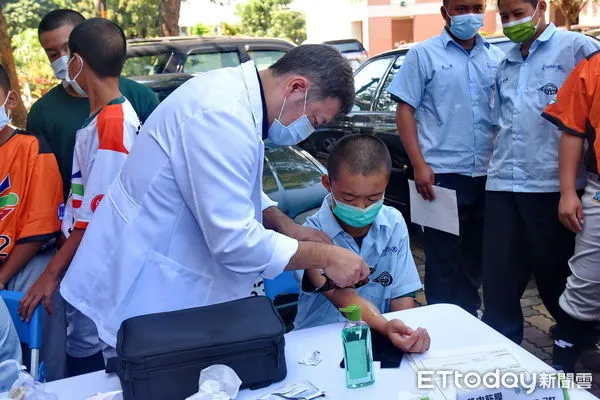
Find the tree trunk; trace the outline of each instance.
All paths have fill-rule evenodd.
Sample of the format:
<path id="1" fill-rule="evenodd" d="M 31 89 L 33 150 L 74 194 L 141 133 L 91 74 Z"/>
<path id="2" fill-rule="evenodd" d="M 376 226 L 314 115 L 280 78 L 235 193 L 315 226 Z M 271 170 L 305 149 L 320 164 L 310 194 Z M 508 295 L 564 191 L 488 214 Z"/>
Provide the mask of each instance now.
<path id="1" fill-rule="evenodd" d="M 160 0 L 160 27 L 162 36 L 179 36 L 179 27 L 178 23 L 179 17 L 181 0 Z"/>
<path id="2" fill-rule="evenodd" d="M 10 37 L 9 37 L 5 18 L 1 9 L 0 11 L 0 63 L 6 68 L 10 78 L 11 90 L 14 91 L 17 96 L 17 105 L 12 114 L 12 121 L 14 125 L 21 128 L 25 128 L 27 115 L 27 111 L 21 99 L 21 91 L 14 61 Z"/>

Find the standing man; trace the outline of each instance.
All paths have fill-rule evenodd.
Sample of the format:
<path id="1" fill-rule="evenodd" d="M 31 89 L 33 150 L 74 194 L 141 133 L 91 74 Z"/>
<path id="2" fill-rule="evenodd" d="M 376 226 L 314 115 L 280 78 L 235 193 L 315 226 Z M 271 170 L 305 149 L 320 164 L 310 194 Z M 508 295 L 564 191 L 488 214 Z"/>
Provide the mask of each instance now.
<path id="1" fill-rule="evenodd" d="M 576 360 L 600 316 L 600 138 L 598 134 L 600 127 L 600 52 L 595 52 L 582 61 L 568 77 L 558 94 L 557 101 L 546 108 L 543 116 L 561 129 L 559 170 L 561 195 L 558 215 L 564 226 L 576 233 L 575 253 L 569 261 L 571 274 L 568 278 L 566 287 L 559 300 L 556 332 L 553 350 L 553 366 L 566 372 L 574 372 Z M 580 201 L 576 188 L 577 177 L 582 158 L 584 159 L 587 178 L 585 193 Z M 587 141 L 587 151 L 583 143 Z"/>
<path id="2" fill-rule="evenodd" d="M 483 24 L 486 0 L 445 0 L 440 12 L 447 24 L 440 35 L 418 44 L 409 51 L 399 72 L 390 86 L 389 91 L 398 103 L 396 113 L 397 129 L 413 166 L 417 191 L 426 200 L 435 201 L 433 185 L 456 190 L 460 225 L 460 236 L 425 227 L 424 242 L 426 258 L 425 291 L 428 304 L 453 303 L 476 315 L 481 303 L 478 292 L 480 286 L 484 199 L 487 168 L 493 145 L 493 126 L 489 103 L 491 90 L 498 64 L 503 57 L 502 51 L 491 45 L 477 33 Z"/>
<path id="3" fill-rule="evenodd" d="M 275 145 L 291 145 L 306 139 L 316 127 L 329 121 L 339 112 L 349 112 L 354 102 L 354 87 L 351 67 L 338 51 L 325 45 L 306 45 L 295 48 L 268 69 L 259 73 L 251 60 L 235 68 L 217 69 L 189 80 L 163 102 L 144 125 L 119 176 L 107 191 L 87 229 L 77 253 L 61 285 L 61 293 L 67 301 L 94 321 L 103 342 L 105 359 L 115 356 L 116 335 L 122 321 L 133 316 L 214 304 L 248 296 L 257 277 L 273 278 L 285 270 L 321 268 L 338 287 L 346 287 L 366 278 L 370 271 L 361 257 L 351 251 L 327 244 L 323 233 L 297 225 L 274 206 L 262 192 L 262 174 L 264 158 L 264 139 L 269 138 Z"/>
<path id="4" fill-rule="evenodd" d="M 27 130 L 45 138 L 57 160 L 62 177 L 64 197 L 67 198 L 70 191 L 73 157 L 76 132 L 84 125 L 90 114 L 90 107 L 88 97 L 75 80 L 70 80 L 67 84 L 68 43 L 71 30 L 85 19 L 81 14 L 72 10 L 60 9 L 48 13 L 41 21 L 38 27 L 38 35 L 40 42 L 46 53 L 57 78 L 62 81 L 33 105 L 28 116 Z M 80 347 L 89 349 L 94 347 L 94 343 L 84 343 L 80 346 L 76 344 L 67 346 L 67 360 L 69 375 L 76 375 L 102 369 L 103 363 L 99 342 L 96 338 L 95 351 L 79 351 Z M 158 104 L 157 96 L 149 89 L 129 79 L 120 78 L 119 87 L 120 91 L 130 102 L 142 122 L 146 119 Z M 62 302 L 58 294 L 54 297 L 53 302 Z M 50 374 L 57 373 L 57 368 L 48 368 Z"/>
<path id="5" fill-rule="evenodd" d="M 558 167 L 559 129 L 541 116 L 545 107 L 553 101 L 558 90 L 576 65 L 589 54 L 598 49 L 598 41 L 581 34 L 557 29 L 552 23 L 546 24 L 545 17 L 547 3 L 543 0 L 498 0 L 498 7 L 506 36 L 517 44 L 507 53 L 507 57 L 499 66 L 495 88 L 494 113 L 498 113 L 498 131 L 488 173 L 485 219 L 483 273 L 484 300 L 485 310 L 482 320 L 514 342 L 521 343 L 523 336 L 523 318 L 520 299 L 533 272 L 540 296 L 549 313 L 556 319 L 558 312 L 558 299 L 564 289 L 569 272 L 568 261 L 574 250 L 574 234 L 564 227 L 557 218 L 560 190 Z M 580 170 L 577 189 L 583 189 L 585 180 Z"/>
<path id="6" fill-rule="evenodd" d="M 40 43 L 46 53 L 55 75 L 61 82 L 33 104 L 28 116 L 27 125 L 27 130 L 36 134 L 42 135 L 48 142 L 57 159 L 63 180 L 63 188 L 66 199 L 70 191 L 72 162 L 76 131 L 82 127 L 89 115 L 89 101 L 84 91 L 74 82 L 67 83 L 68 42 L 70 34 L 74 27 L 85 19 L 80 13 L 67 9 L 59 9 L 48 13 L 41 21 L 38 27 L 38 35 Z M 146 120 L 158 104 L 158 98 L 152 90 L 134 81 L 124 78 L 120 78 L 119 89 L 132 105 L 142 123 Z"/>

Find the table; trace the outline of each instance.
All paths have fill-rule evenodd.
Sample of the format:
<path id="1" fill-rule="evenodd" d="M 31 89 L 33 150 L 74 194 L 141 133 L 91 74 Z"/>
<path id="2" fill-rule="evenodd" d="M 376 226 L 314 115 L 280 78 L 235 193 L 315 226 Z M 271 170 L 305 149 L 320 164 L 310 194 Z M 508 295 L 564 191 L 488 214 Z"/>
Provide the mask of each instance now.
<path id="1" fill-rule="evenodd" d="M 285 380 L 270 387 L 254 391 L 246 390 L 240 392 L 237 399 L 242 400 L 255 400 L 261 395 L 271 392 L 278 386 L 307 379 L 320 388 L 326 390 L 328 398 L 348 400 L 379 399 L 396 399 L 400 390 L 410 391 L 416 389 L 416 375 L 404 359 L 399 369 L 383 369 L 377 373 L 375 384 L 368 387 L 352 390 L 346 389 L 344 370 L 338 366 L 343 356 L 341 337 L 342 323 L 324 326 L 291 332 L 286 335 L 286 357 L 288 372 Z M 428 330 L 431 337 L 431 350 L 442 350 L 468 346 L 489 345 L 500 345 L 510 350 L 532 371 L 551 371 L 548 365 L 480 321 L 457 306 L 446 304 L 439 304 L 386 314 L 386 319 L 399 318 L 413 328 L 420 326 Z M 120 390 L 118 377 L 100 372 L 93 373 L 49 383 L 48 385 L 58 396 L 60 400 L 82 400 L 93 393 Z M 317 366 L 304 366 L 297 362 L 313 350 L 320 350 L 323 361 Z M 574 390 L 569 392 L 572 400 L 592 400 L 597 398 L 585 390 Z"/>

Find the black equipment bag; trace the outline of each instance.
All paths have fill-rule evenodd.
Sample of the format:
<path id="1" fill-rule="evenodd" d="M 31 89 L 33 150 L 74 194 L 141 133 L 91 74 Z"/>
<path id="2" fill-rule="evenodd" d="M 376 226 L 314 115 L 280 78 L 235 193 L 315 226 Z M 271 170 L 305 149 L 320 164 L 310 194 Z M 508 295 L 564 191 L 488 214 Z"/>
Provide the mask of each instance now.
<path id="1" fill-rule="evenodd" d="M 183 400 L 198 391 L 198 381 L 201 370 L 215 364 L 223 364 L 232 368 L 242 380 L 242 388 L 258 389 L 283 380 L 287 373 L 284 350 L 284 340 L 285 326 L 270 300 L 263 296 L 255 296 L 220 304 L 135 317 L 124 321 L 119 329 L 117 343 L 117 358 L 108 361 L 107 372 L 116 372 L 120 378 L 125 400 Z"/>

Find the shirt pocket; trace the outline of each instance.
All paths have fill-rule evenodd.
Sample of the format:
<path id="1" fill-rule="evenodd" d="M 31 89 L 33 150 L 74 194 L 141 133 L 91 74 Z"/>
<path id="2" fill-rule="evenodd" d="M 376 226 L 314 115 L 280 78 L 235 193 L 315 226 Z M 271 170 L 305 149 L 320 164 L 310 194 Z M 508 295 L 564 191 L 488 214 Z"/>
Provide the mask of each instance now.
<path id="1" fill-rule="evenodd" d="M 131 317 L 150 313 L 165 312 L 188 308 L 204 306 L 207 302 L 212 288 L 214 279 L 209 275 L 197 269 L 189 268 L 151 249 L 149 255 L 143 263 L 133 284 L 124 299 L 117 314 L 124 320 Z"/>

